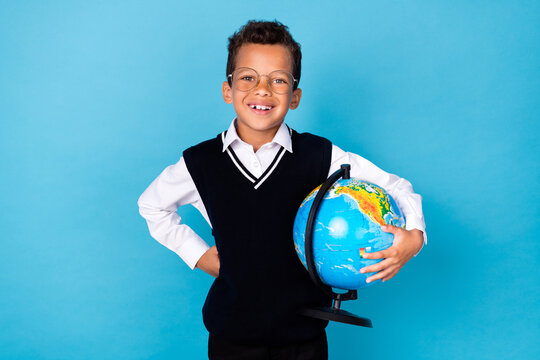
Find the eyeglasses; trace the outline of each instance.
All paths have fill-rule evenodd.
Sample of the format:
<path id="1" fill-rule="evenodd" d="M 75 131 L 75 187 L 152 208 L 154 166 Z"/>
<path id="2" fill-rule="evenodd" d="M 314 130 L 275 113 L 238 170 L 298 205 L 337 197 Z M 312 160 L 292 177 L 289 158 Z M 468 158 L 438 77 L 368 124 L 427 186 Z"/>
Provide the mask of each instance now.
<path id="1" fill-rule="evenodd" d="M 234 70 L 232 73 L 227 76 L 229 84 L 239 91 L 247 92 L 255 88 L 259 83 L 261 77 L 266 76 L 269 87 L 275 94 L 285 94 L 291 91 L 298 80 L 294 78 L 292 74 L 283 70 L 275 70 L 266 75 L 259 75 L 256 70 L 246 67 L 241 67 Z"/>

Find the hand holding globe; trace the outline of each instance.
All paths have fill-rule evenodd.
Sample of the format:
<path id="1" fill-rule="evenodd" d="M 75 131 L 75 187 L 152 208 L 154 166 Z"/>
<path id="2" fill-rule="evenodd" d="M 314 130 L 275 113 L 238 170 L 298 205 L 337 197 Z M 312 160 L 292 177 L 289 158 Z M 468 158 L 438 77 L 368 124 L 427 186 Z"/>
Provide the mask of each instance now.
<path id="1" fill-rule="evenodd" d="M 424 243 L 423 236 L 423 232 L 417 229 L 407 230 L 390 225 L 381 226 L 383 231 L 392 233 L 394 237 L 393 245 L 386 250 L 370 253 L 365 253 L 363 257 L 367 259 L 385 259 L 377 264 L 364 267 L 359 271 L 362 273 L 370 273 L 374 272 L 377 273 L 366 279 L 367 283 L 380 279 L 384 282 L 390 279 L 416 254 L 420 251 Z"/>

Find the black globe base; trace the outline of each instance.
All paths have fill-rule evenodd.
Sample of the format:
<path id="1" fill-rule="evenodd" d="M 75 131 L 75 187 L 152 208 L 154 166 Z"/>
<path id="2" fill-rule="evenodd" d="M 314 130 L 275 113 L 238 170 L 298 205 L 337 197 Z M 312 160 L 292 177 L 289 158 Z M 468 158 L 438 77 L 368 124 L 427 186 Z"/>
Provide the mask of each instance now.
<path id="1" fill-rule="evenodd" d="M 370 319 L 361 317 L 358 316 L 345 310 L 328 307 L 319 307 L 315 308 L 303 309 L 299 314 L 319 319 L 333 321 L 371 328 L 373 327 Z"/>

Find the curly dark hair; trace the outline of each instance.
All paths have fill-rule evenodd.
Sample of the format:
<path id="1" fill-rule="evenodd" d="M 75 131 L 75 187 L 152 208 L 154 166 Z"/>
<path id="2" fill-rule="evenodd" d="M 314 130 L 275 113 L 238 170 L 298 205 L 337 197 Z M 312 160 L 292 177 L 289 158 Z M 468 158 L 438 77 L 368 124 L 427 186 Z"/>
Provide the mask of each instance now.
<path id="1" fill-rule="evenodd" d="M 279 44 L 285 46 L 290 52 L 293 62 L 293 77 L 298 80 L 292 89 L 296 89 L 300 80 L 301 70 L 301 58 L 302 56 L 300 46 L 293 38 L 288 29 L 289 28 L 276 20 L 272 21 L 262 21 L 250 20 L 231 36 L 228 39 L 228 57 L 226 71 L 226 77 L 234 71 L 236 64 L 236 58 L 239 48 L 244 44 L 252 43 L 259 44 Z"/>

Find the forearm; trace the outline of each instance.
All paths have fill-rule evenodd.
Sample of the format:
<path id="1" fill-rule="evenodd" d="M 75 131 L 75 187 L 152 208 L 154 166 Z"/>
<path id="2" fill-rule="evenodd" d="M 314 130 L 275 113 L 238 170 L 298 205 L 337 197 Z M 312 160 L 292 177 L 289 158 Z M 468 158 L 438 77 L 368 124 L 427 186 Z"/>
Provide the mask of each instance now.
<path id="1" fill-rule="evenodd" d="M 174 252 L 193 270 L 197 262 L 206 251 L 211 247 L 201 238 L 187 225 L 181 223 L 181 217 L 174 211 L 156 208 L 139 201 L 139 211 L 142 217 L 146 220 L 150 234 L 153 238 L 170 250 Z"/>
<path id="2" fill-rule="evenodd" d="M 219 257 L 216 246 L 213 246 L 203 254 L 197 262 L 195 267 L 200 269 L 214 277 L 218 277 L 219 275 L 220 264 Z"/>
<path id="3" fill-rule="evenodd" d="M 427 244 L 427 236 L 425 230 L 425 222 L 422 209 L 422 198 L 420 194 L 415 193 L 411 184 L 408 180 L 399 177 L 393 174 L 389 174 L 387 183 L 382 182 L 381 186 L 393 197 L 404 216 L 406 221 L 406 230 L 417 230 L 421 232 L 424 244 Z"/>
<path id="4" fill-rule="evenodd" d="M 182 157 L 176 164 L 168 166 L 148 187 L 138 199 L 139 214 L 146 220 L 151 236 L 163 245 L 181 257 L 191 269 L 194 269 L 197 262 L 210 247 L 190 227 L 181 222 L 181 218 L 176 212 L 178 207 L 192 203 L 208 221 L 208 217 Z"/>

